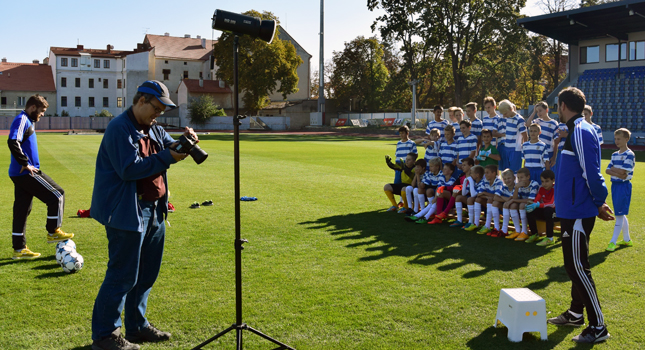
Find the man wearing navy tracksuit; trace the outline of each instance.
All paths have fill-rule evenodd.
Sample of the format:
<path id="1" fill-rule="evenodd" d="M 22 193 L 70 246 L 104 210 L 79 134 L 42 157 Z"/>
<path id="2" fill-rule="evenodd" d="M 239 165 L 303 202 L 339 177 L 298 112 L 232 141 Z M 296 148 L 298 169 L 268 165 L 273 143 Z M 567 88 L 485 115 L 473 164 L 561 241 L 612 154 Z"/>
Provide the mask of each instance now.
<path id="1" fill-rule="evenodd" d="M 581 334 L 572 339 L 580 343 L 594 343 L 606 340 L 610 336 L 606 329 L 603 315 L 590 269 L 588 257 L 590 236 L 597 216 L 604 220 L 612 220 L 611 211 L 605 202 L 608 193 L 600 167 L 601 158 L 599 141 L 593 126 L 586 122 L 582 114 L 586 101 L 583 93 L 576 88 L 568 88 L 559 93 L 559 114 L 568 127 L 568 134 L 561 154 L 562 158 L 557 169 L 555 191 L 555 204 L 557 217 L 561 218 L 562 242 L 565 269 L 572 282 L 571 295 L 572 299 L 570 308 L 559 316 L 549 319 L 548 323 L 557 325 L 584 326 L 583 309 L 587 310 L 589 325 Z"/>

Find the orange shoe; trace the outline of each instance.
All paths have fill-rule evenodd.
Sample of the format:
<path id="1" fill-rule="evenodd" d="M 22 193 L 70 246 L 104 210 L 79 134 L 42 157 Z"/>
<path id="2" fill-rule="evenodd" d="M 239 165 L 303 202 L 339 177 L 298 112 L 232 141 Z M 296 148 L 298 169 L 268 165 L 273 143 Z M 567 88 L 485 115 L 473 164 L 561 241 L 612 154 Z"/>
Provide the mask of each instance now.
<path id="1" fill-rule="evenodd" d="M 398 204 L 398 208 L 403 208 L 404 206 L 403 202 L 399 202 Z"/>
<path id="2" fill-rule="evenodd" d="M 508 239 L 514 239 L 518 237 L 519 235 L 520 237 L 520 233 L 516 232 L 515 232 L 511 234 L 506 236 L 505 238 Z"/>
<path id="3" fill-rule="evenodd" d="M 530 237 L 528 235 L 524 233 L 520 233 L 515 239 L 515 241 L 524 241 Z"/>
<path id="4" fill-rule="evenodd" d="M 436 218 L 438 218 L 442 219 L 442 220 L 447 218 L 447 214 L 444 212 L 442 212 L 438 214 L 437 213 Z"/>
<path id="5" fill-rule="evenodd" d="M 440 224 L 444 221 L 441 218 L 437 217 L 436 216 L 433 220 L 428 222 L 429 225 Z"/>

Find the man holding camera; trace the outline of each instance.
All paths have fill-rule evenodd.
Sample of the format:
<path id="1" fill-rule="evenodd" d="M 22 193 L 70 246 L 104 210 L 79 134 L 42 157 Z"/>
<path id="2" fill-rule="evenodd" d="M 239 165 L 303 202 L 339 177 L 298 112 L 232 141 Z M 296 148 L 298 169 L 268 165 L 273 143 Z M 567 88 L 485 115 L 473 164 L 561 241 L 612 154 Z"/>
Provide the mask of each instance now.
<path id="1" fill-rule="evenodd" d="M 174 151 L 176 143 L 161 126 L 155 125 L 157 117 L 164 113 L 166 107 L 177 107 L 170 99 L 167 87 L 161 82 L 153 80 L 144 82 L 137 90 L 131 107 L 109 123 L 99 149 L 97 156 L 91 216 L 106 227 L 109 258 L 106 274 L 95 301 L 92 319 L 92 350 L 137 350 L 139 346 L 132 343 L 165 341 L 172 335 L 157 329 L 149 323 L 145 316 L 149 294 L 158 275 L 163 255 L 168 197 L 166 171 L 171 165 L 185 158 L 187 154 Z M 122 311 L 124 311 L 125 339 L 120 332 Z M 197 139 L 194 131 L 187 127 L 183 135 Z"/>

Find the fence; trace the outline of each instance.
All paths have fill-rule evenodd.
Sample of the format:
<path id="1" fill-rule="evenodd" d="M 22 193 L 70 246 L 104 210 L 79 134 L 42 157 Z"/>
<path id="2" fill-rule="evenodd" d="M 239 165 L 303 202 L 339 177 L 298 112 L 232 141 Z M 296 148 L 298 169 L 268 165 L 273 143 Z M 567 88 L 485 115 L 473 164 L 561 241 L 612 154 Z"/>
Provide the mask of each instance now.
<path id="1" fill-rule="evenodd" d="M 43 117 L 35 124 L 36 130 L 77 130 L 81 129 L 96 130 L 105 130 L 108 124 L 114 117 Z M 165 125 L 179 127 L 179 117 L 158 117 L 156 122 Z M 10 129 L 13 120 L 16 116 L 6 117 L 0 116 L 0 130 L 6 130 Z"/>

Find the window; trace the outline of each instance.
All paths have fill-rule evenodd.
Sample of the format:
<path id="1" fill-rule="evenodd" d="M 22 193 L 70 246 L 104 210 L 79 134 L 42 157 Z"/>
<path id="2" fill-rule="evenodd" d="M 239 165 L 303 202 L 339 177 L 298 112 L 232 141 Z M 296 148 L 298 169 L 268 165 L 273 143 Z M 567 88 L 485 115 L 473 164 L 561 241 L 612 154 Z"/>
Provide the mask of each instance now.
<path id="1" fill-rule="evenodd" d="M 103 107 L 109 107 L 109 98 L 107 97 L 103 97 Z"/>
<path id="2" fill-rule="evenodd" d="M 67 107 L 67 97 L 65 96 L 61 96 L 61 107 Z"/>
<path id="3" fill-rule="evenodd" d="M 66 77 L 61 77 L 61 87 L 67 87 L 67 81 Z"/>
<path id="4" fill-rule="evenodd" d="M 89 97 L 88 100 L 88 106 L 91 107 L 95 107 L 95 98 L 93 97 Z"/>
<path id="5" fill-rule="evenodd" d="M 78 59 L 76 58 L 72 58 L 71 61 L 71 67 L 78 67 Z"/>
<path id="6" fill-rule="evenodd" d="M 104 68 L 110 68 L 110 61 L 108 60 L 104 60 Z"/>
<path id="7" fill-rule="evenodd" d="M 1 97 L 0 100 L 0 105 L 6 105 L 6 97 Z"/>
<path id="8" fill-rule="evenodd" d="M 168 60 L 165 60 L 165 64 L 168 64 Z"/>
<path id="9" fill-rule="evenodd" d="M 123 105 L 123 98 L 121 97 L 117 97 L 117 107 L 121 108 Z"/>
<path id="10" fill-rule="evenodd" d="M 75 86 L 76 88 L 80 88 L 81 86 L 81 79 L 79 78 L 75 78 Z"/>
<path id="11" fill-rule="evenodd" d="M 76 96 L 75 99 L 75 107 L 81 107 L 81 98 L 80 96 Z"/>
<path id="12" fill-rule="evenodd" d="M 100 68 L 100 61 L 99 59 L 95 59 L 94 62 L 94 68 Z"/>
<path id="13" fill-rule="evenodd" d="M 638 41 L 634 42 L 630 42 L 629 60 L 644 60 L 645 58 L 645 41 Z"/>
<path id="14" fill-rule="evenodd" d="M 188 79 L 188 71 L 184 71 L 183 73 L 183 77 L 184 79 Z"/>
<path id="15" fill-rule="evenodd" d="M 66 58 L 61 58 L 61 62 L 60 60 L 61 66 L 66 67 L 68 66 L 68 59 Z"/>
<path id="16" fill-rule="evenodd" d="M 581 47 L 580 52 L 580 64 L 594 63 L 598 63 L 599 61 L 599 46 L 591 46 L 587 47 Z"/>
<path id="17" fill-rule="evenodd" d="M 163 69 L 162 72 L 164 76 L 163 80 L 169 80 L 169 76 L 171 72 L 171 70 L 169 69 Z"/>
<path id="18" fill-rule="evenodd" d="M 618 44 L 607 44 L 606 47 L 606 56 L 605 61 L 607 62 L 618 61 L 618 58 L 619 48 Z M 621 56 L 621 61 L 623 61 L 627 59 L 627 43 L 621 43 L 620 49 L 621 51 L 620 58 Z"/>
<path id="19" fill-rule="evenodd" d="M 103 86 L 106 90 L 108 87 L 108 79 L 103 79 Z"/>
<path id="20" fill-rule="evenodd" d="M 23 97 L 19 96 L 18 99 L 18 105 L 20 106 L 24 106 L 26 103 L 26 97 Z"/>
<path id="21" fill-rule="evenodd" d="M 88 82 L 88 87 L 90 88 L 94 88 L 94 79 L 92 78 L 90 78 Z"/>
<path id="22" fill-rule="evenodd" d="M 203 79 L 203 72 L 199 72 L 199 78 L 202 79 Z"/>
<path id="23" fill-rule="evenodd" d="M 122 89 L 122 81 L 123 80 L 119 79 L 117 81 L 117 89 Z"/>
<path id="24" fill-rule="evenodd" d="M 184 65 L 187 65 L 187 62 L 183 62 Z"/>

